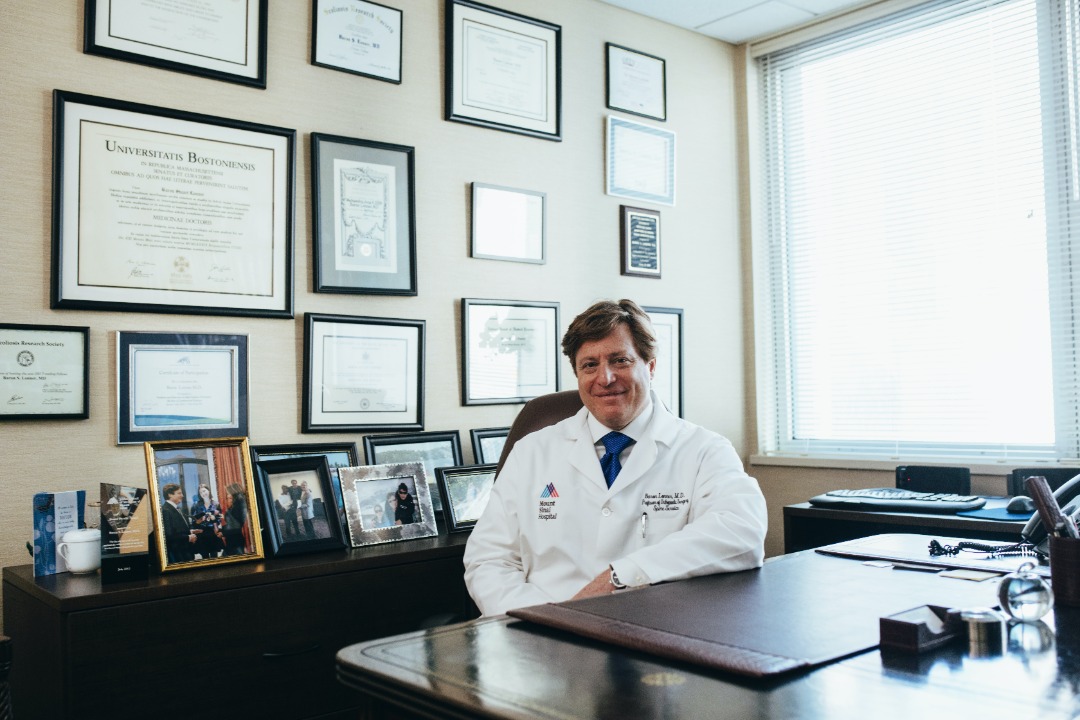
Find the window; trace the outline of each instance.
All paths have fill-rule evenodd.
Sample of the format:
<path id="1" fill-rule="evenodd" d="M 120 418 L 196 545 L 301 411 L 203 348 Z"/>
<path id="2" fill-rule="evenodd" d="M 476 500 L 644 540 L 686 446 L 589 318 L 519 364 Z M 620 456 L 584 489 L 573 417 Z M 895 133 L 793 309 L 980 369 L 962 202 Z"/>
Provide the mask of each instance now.
<path id="1" fill-rule="evenodd" d="M 956 0 L 924 4 L 758 57 L 764 161 L 765 243 L 755 249 L 760 452 L 767 456 L 980 462 L 1064 461 L 1080 459 L 1080 69 L 1080 0 Z"/>

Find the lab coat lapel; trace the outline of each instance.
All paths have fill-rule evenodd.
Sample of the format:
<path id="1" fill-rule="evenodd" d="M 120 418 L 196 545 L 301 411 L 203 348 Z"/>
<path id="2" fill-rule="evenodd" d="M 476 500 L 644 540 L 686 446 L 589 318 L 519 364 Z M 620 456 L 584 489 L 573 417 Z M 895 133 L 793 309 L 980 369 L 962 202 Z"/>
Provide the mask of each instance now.
<path id="1" fill-rule="evenodd" d="M 567 456 L 572 467 L 591 481 L 606 490 L 607 488 L 588 426 L 587 417 L 588 409 L 582 408 L 576 416 L 577 422 L 572 423 L 566 428 Z"/>
<path id="2" fill-rule="evenodd" d="M 659 454 L 660 445 L 671 446 L 679 429 L 674 417 L 654 394 L 653 398 L 655 415 L 644 436 L 638 439 L 627 461 L 624 465 L 611 489 L 614 494 L 628 488 L 648 472 L 655 464 Z"/>

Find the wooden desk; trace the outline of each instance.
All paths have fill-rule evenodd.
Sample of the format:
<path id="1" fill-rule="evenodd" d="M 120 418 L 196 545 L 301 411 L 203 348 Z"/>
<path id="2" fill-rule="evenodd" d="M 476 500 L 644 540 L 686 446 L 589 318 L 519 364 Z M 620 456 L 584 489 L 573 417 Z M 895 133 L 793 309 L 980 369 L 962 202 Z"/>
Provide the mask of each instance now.
<path id="1" fill-rule="evenodd" d="M 3 568 L 4 628 L 12 643 L 11 685 L 15 718 L 189 718 L 193 716 L 235 718 L 355 717 L 356 696 L 333 681 L 334 655 L 343 644 L 417 629 L 436 617 L 475 618 L 463 583 L 462 556 L 467 535 L 455 534 L 341 551 L 311 554 L 154 575 L 149 580 L 102 586 L 99 575 L 77 576 L 66 573 L 34 579 L 31 565 Z"/>
<path id="2" fill-rule="evenodd" d="M 817 507 L 807 503 L 784 506 L 784 542 L 785 554 L 852 539 L 887 533 L 910 533 L 949 536 L 1003 542 L 1019 542 L 1024 522 L 971 518 L 950 514 L 941 514 L 847 510 Z"/>
<path id="3" fill-rule="evenodd" d="M 760 679 L 745 678 L 645 655 L 501 616 L 347 647 L 337 655 L 338 679 L 365 697 L 367 718 L 496 718 L 501 720 L 589 718 L 754 719 L 799 718 L 809 720 L 899 720 L 973 717 L 980 720 L 1071 719 L 1080 707 L 1080 610 L 1061 609 L 1045 623 L 1017 626 L 1010 631 L 1010 651 L 994 658 L 974 657 L 960 640 L 923 655 L 898 655 L 874 649 L 812 670 Z M 827 579 L 830 567 L 859 561 L 810 553 Z M 800 603 L 814 603 L 813 588 L 791 599 L 791 613 L 798 613 Z M 868 582 L 874 582 L 875 572 L 903 572 L 866 567 Z M 995 594 L 996 582 L 981 584 L 989 599 Z M 968 582 L 949 578 L 931 578 L 942 583 Z M 718 598 L 719 613 L 731 598 Z"/>

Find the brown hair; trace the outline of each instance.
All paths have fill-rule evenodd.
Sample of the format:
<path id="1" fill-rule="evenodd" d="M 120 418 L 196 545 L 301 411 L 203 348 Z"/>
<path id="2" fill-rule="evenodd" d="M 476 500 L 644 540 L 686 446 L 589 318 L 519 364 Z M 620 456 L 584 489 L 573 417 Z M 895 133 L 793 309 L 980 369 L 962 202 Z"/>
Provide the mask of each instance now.
<path id="1" fill-rule="evenodd" d="M 633 300 L 622 299 L 617 302 L 605 300 L 595 303 L 576 317 L 571 323 L 562 340 L 563 353 L 567 356 L 576 375 L 576 356 L 583 343 L 604 339 L 621 324 L 626 325 L 630 331 L 636 351 L 645 362 L 655 359 L 656 339 L 649 317 Z"/>
<path id="2" fill-rule="evenodd" d="M 166 500 L 177 491 L 181 489 L 180 485 L 175 483 L 169 483 L 163 486 L 162 491 L 163 498 Z"/>

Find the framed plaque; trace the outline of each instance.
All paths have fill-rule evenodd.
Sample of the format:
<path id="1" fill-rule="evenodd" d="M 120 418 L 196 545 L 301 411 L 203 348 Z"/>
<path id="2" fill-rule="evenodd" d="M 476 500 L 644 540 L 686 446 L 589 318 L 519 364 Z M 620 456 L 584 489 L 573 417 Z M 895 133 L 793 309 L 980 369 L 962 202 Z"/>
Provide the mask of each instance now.
<path id="1" fill-rule="evenodd" d="M 607 108 L 613 109 L 666 122 L 666 63 L 664 59 L 607 42 L 606 51 Z"/>
<path id="2" fill-rule="evenodd" d="M 641 308 L 648 314 L 657 339 L 656 356 L 657 361 L 651 386 L 670 411 L 679 417 L 684 417 L 683 396 L 683 310 L 679 308 L 652 307 Z"/>
<path id="3" fill-rule="evenodd" d="M 610 195 L 669 205 L 675 205 L 675 132 L 613 116 L 608 116 L 607 121 L 606 193 Z"/>
<path id="4" fill-rule="evenodd" d="M 66 92 L 54 90 L 52 308 L 252 316 L 291 318 L 293 301 L 292 269 L 295 131 Z"/>
<path id="5" fill-rule="evenodd" d="M 312 314 L 305 314 L 305 340 L 302 432 L 325 432 L 394 430 L 409 431 L 423 429 L 424 321 Z"/>
<path id="6" fill-rule="evenodd" d="M 311 137 L 312 167 L 314 290 L 318 292 L 416 296 L 417 292 L 414 186 L 414 151 L 412 147 L 313 133 Z"/>
<path id="7" fill-rule="evenodd" d="M 446 0 L 446 119 L 557 141 L 561 140 L 561 26 L 467 0 Z"/>
<path id="8" fill-rule="evenodd" d="M 248 363 L 246 335 L 184 334 L 122 331 L 117 333 L 118 445 L 151 441 L 238 436 L 248 431 Z"/>
<path id="9" fill-rule="evenodd" d="M 262 88 L 266 88 L 267 30 L 267 0 L 249 0 L 245 2 L 210 2 L 200 0 L 86 0 L 84 49 L 86 53 Z"/>
<path id="10" fill-rule="evenodd" d="M 547 193 L 496 186 L 474 182 L 472 186 L 472 214 L 471 253 L 474 258 L 492 259 L 542 264 L 546 262 Z"/>
<path id="11" fill-rule="evenodd" d="M 659 279 L 661 275 L 660 246 L 660 215 L 658 211 L 626 206 L 620 206 L 621 270 L 622 275 L 655 278 Z"/>
<path id="12" fill-rule="evenodd" d="M 0 323 L 0 420 L 65 419 L 85 419 L 89 417 L 89 328 L 60 326 Z"/>
<path id="13" fill-rule="evenodd" d="M 469 299 L 462 299 L 463 375 L 463 405 L 504 404 L 523 403 L 537 396 L 557 391 L 560 378 L 558 336 L 560 303 Z"/>
<path id="14" fill-rule="evenodd" d="M 313 0 L 313 13 L 312 64 L 397 84 L 401 84 L 403 14 L 401 10 L 365 0 Z"/>

